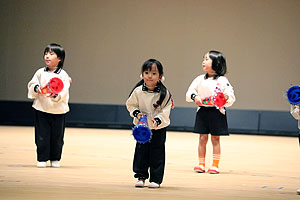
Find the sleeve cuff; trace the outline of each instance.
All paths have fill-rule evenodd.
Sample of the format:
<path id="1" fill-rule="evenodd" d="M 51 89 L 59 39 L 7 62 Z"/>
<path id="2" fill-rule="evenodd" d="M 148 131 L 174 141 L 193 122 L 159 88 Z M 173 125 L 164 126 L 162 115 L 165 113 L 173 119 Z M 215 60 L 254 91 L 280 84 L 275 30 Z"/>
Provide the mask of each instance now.
<path id="1" fill-rule="evenodd" d="M 161 123 L 162 123 L 160 119 L 156 117 L 154 119 L 156 122 L 158 127 Z"/>
<path id="2" fill-rule="evenodd" d="M 197 95 L 193 93 L 192 95 L 191 93 L 191 98 L 194 102 L 195 100 L 195 98 Z"/>
<path id="3" fill-rule="evenodd" d="M 136 117 L 137 117 L 138 114 L 141 113 L 139 110 L 135 110 L 134 112 L 133 110 L 133 116 Z"/>
<path id="4" fill-rule="evenodd" d="M 38 84 L 34 86 L 34 92 L 36 92 L 36 94 L 39 86 Z"/>

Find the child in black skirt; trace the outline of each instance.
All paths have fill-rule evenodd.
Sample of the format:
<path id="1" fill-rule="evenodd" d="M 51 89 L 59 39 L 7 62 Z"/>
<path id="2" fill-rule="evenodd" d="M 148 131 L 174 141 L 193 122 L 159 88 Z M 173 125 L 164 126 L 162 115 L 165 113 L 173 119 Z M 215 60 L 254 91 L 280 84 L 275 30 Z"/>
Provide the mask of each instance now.
<path id="1" fill-rule="evenodd" d="M 206 145 L 208 141 L 208 135 L 211 134 L 211 140 L 213 147 L 213 162 L 212 167 L 208 169 L 208 173 L 219 174 L 219 165 L 221 149 L 220 144 L 220 136 L 229 135 L 227 122 L 226 111 L 225 107 L 231 106 L 235 102 L 235 97 L 233 89 L 227 78 L 223 76 L 227 73 L 226 61 L 224 55 L 220 52 L 212 50 L 205 54 L 202 64 L 202 68 L 206 73 L 195 78 L 191 84 L 186 94 L 186 102 L 194 102 L 198 107 L 195 124 L 193 132 L 200 134 L 199 139 L 198 153 L 199 161 L 199 165 L 193 168 L 196 172 L 203 173 L 205 172 L 205 167 Z M 209 104 L 206 100 L 212 97 L 217 90 L 223 93 L 227 103 L 222 107 L 217 107 L 213 104 Z"/>
<path id="2" fill-rule="evenodd" d="M 149 59 L 142 65 L 142 80 L 137 83 L 126 102 L 126 106 L 135 125 L 138 123 L 139 118 L 146 114 L 148 119 L 148 125 L 152 132 L 152 137 L 150 141 L 145 143 L 136 143 L 133 165 L 134 177 L 138 179 L 134 187 L 144 187 L 145 180 L 148 179 L 150 173 L 150 183 L 147 188 L 159 188 L 163 180 L 165 164 L 165 152 L 166 128 L 170 123 L 169 117 L 171 108 L 173 104 L 171 94 L 163 84 L 163 65 L 157 60 L 153 59 Z"/>

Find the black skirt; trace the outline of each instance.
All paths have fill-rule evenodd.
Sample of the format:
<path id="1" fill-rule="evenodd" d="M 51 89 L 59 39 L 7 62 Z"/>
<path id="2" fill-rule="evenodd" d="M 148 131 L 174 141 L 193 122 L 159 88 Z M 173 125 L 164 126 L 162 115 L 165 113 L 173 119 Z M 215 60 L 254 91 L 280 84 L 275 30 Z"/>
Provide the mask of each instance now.
<path id="1" fill-rule="evenodd" d="M 225 114 L 225 115 L 220 112 L 216 107 L 207 107 L 201 106 L 199 110 L 197 111 L 194 129 L 193 133 L 206 134 L 210 134 L 216 136 L 224 136 L 229 135 L 228 128 L 226 113 Z"/>

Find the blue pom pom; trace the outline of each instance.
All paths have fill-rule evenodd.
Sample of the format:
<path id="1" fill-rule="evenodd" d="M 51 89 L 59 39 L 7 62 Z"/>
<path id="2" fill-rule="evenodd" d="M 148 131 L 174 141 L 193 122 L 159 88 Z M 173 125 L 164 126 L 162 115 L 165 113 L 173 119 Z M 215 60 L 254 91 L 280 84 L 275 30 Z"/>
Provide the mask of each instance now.
<path id="1" fill-rule="evenodd" d="M 298 86 L 292 86 L 287 92 L 287 96 L 288 100 L 290 103 L 291 104 L 296 105 L 300 104 L 300 87 Z"/>
<path id="2" fill-rule="evenodd" d="M 133 128 L 133 135 L 137 142 L 141 143 L 145 143 L 151 140 L 152 133 L 150 129 L 147 125 L 148 125 L 147 120 L 147 115 L 143 115 L 145 116 L 140 117 L 138 124 Z"/>
<path id="3" fill-rule="evenodd" d="M 150 142 L 151 136 L 152 134 L 150 129 L 148 129 L 150 128 L 144 125 L 138 125 L 140 126 L 135 126 L 133 130 L 133 135 L 137 142 L 144 143 L 148 142 L 149 140 Z"/>

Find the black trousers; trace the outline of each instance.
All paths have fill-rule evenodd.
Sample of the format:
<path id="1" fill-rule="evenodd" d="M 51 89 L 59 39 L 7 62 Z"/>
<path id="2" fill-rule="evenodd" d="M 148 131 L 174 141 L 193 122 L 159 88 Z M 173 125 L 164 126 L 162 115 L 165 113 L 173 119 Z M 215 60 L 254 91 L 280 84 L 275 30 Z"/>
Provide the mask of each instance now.
<path id="1" fill-rule="evenodd" d="M 39 111 L 35 109 L 35 143 L 37 147 L 37 161 L 46 161 L 51 160 L 49 161 L 58 160 L 58 162 L 61 158 L 62 150 L 64 142 L 63 137 L 64 139 L 65 123 L 65 114 L 52 114 Z"/>
<path id="2" fill-rule="evenodd" d="M 150 141 L 146 143 L 142 144 L 137 142 L 136 145 L 133 163 L 133 170 L 135 173 L 134 177 L 141 179 L 149 179 L 149 170 L 150 172 L 150 177 L 149 181 L 161 184 L 163 180 L 165 164 L 165 151 L 166 131 L 166 127 L 158 130 L 152 130 L 152 137 Z"/>

